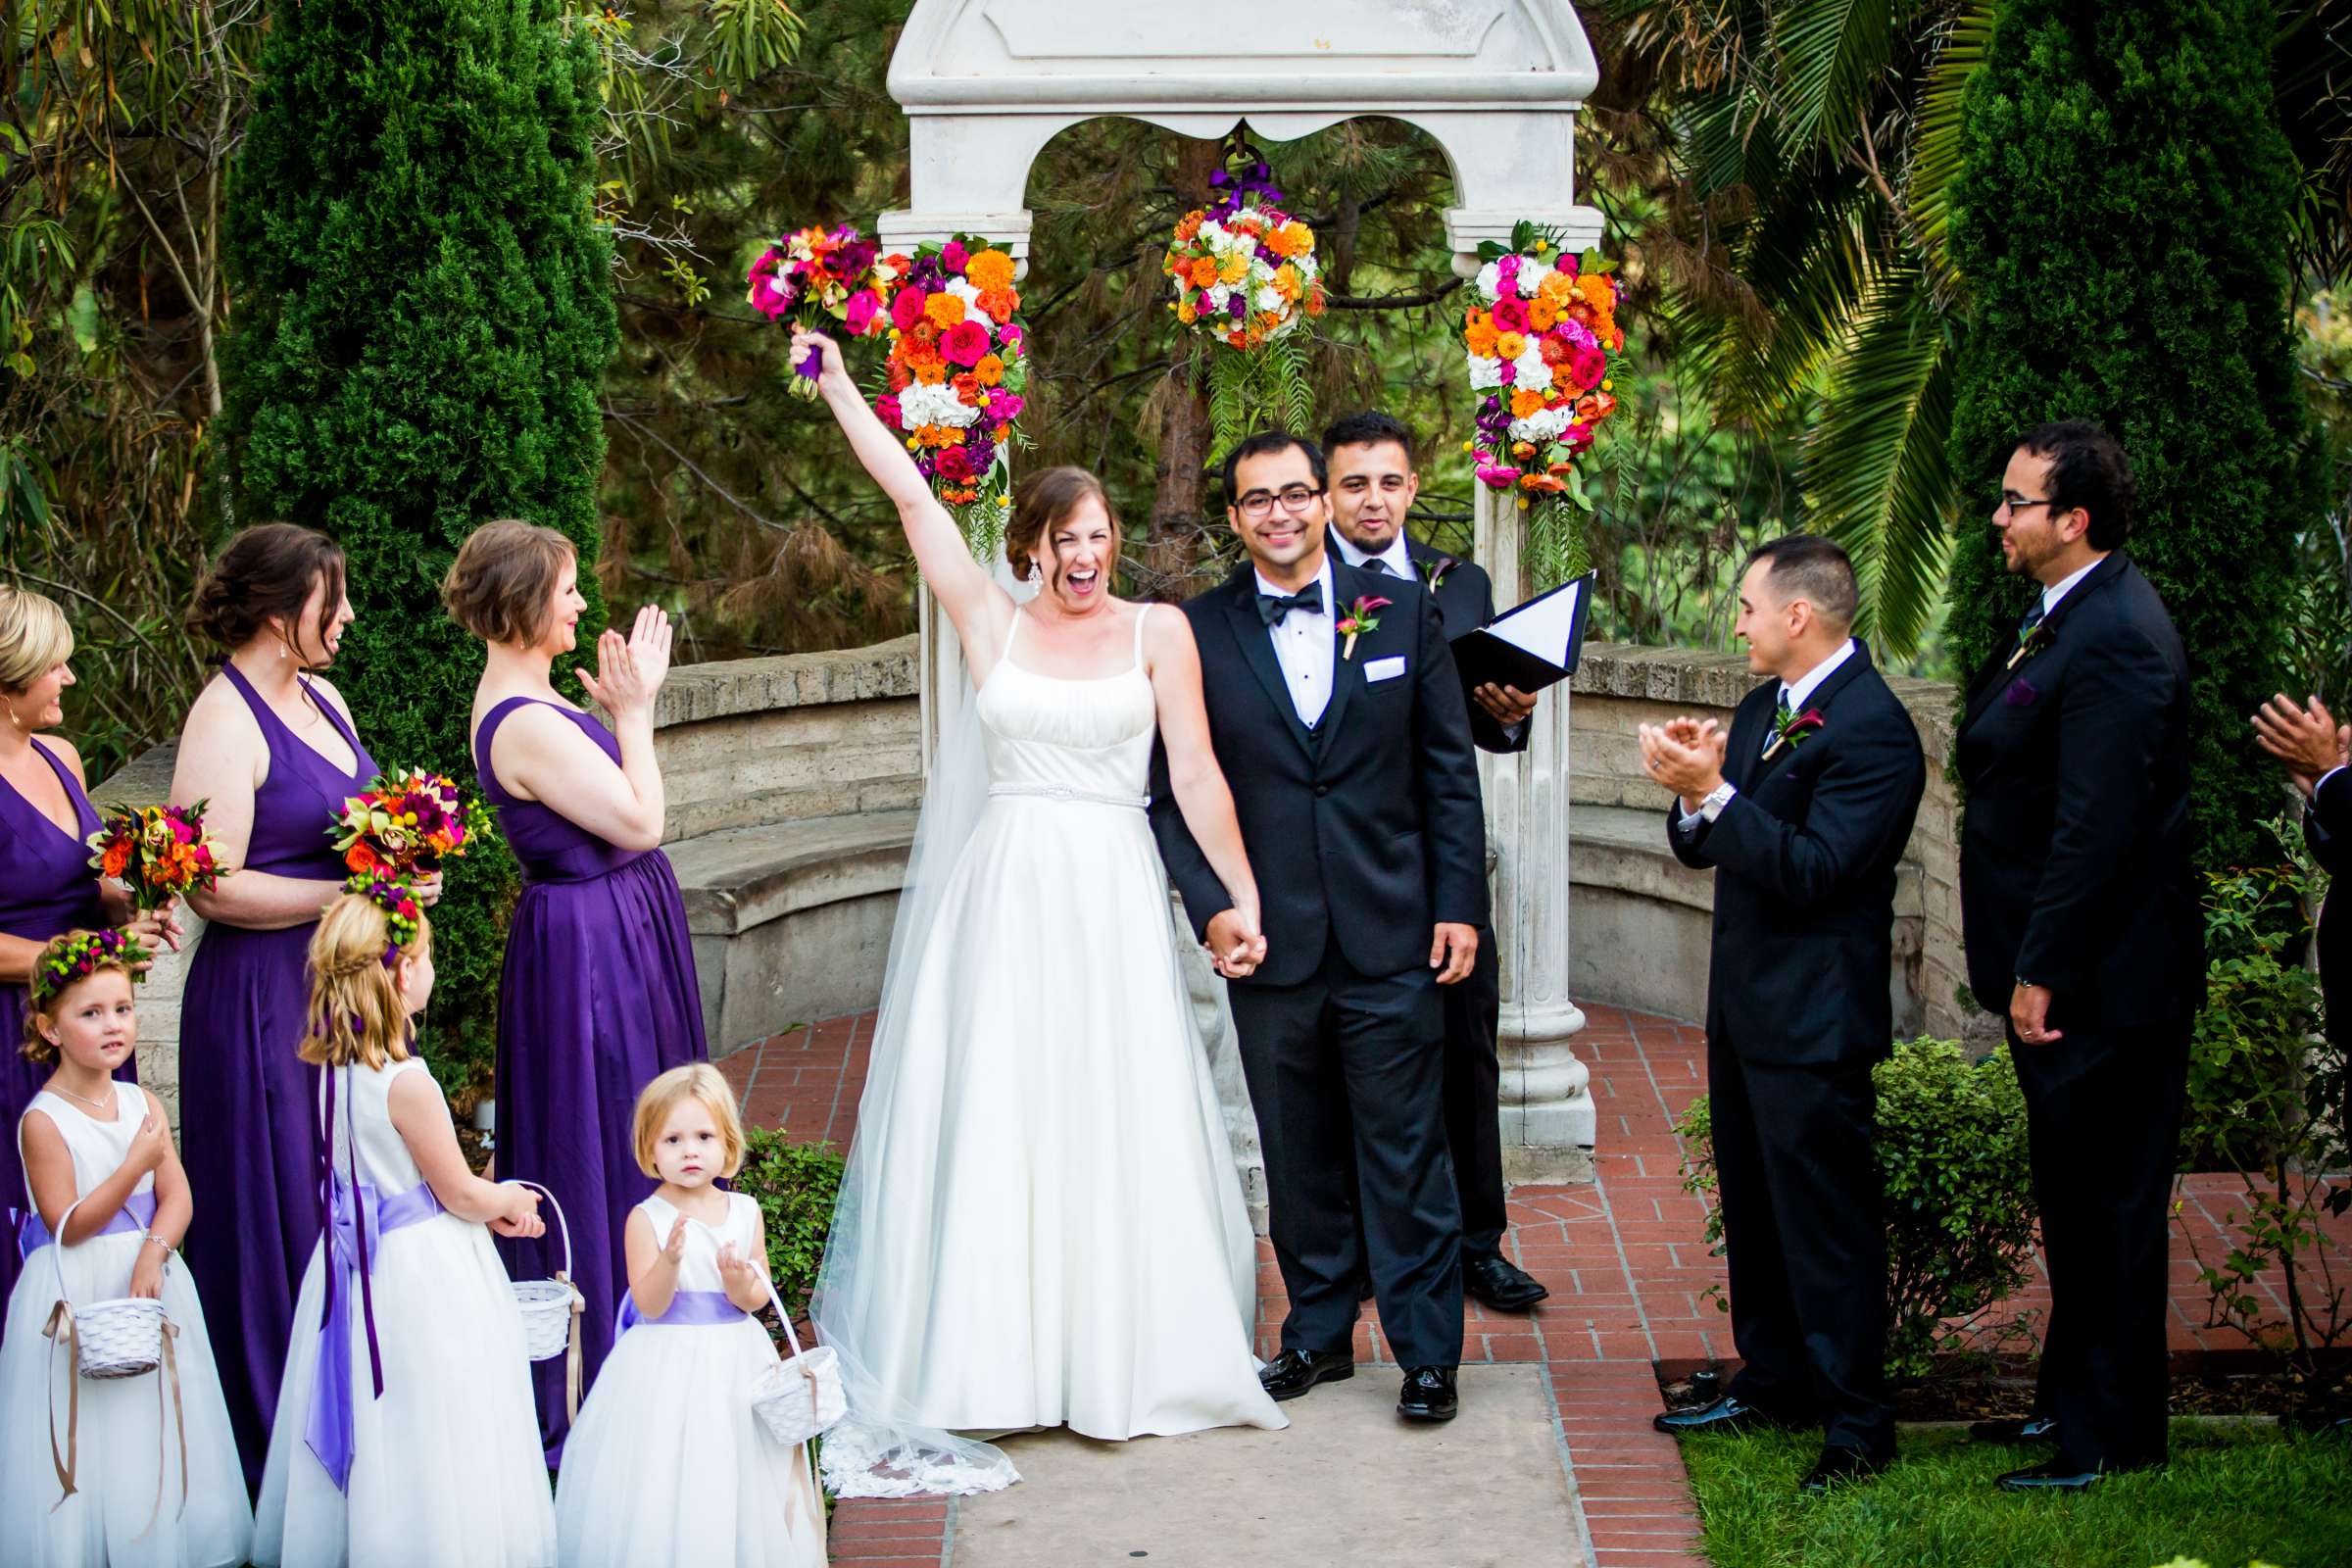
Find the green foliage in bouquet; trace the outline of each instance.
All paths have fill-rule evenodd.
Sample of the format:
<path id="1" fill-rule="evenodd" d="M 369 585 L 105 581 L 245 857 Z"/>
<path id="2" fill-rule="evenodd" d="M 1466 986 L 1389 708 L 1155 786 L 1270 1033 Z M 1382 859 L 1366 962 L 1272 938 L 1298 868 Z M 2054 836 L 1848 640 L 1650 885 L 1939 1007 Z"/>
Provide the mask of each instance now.
<path id="1" fill-rule="evenodd" d="M 758 1201 L 765 1224 L 769 1270 L 779 1296 L 794 1316 L 804 1315 L 821 1264 L 846 1160 L 828 1144 L 794 1143 L 774 1129 L 749 1128 L 745 1162 L 731 1185 Z"/>
<path id="2" fill-rule="evenodd" d="M 2046 420 L 2079 416 L 2102 422 L 2125 446 L 2138 480 L 2139 516 L 2128 550 L 2163 595 L 2190 655 L 2195 829 L 2200 865 L 2245 864 L 2261 852 L 2256 824 L 2272 812 L 2277 769 L 2257 753 L 2244 716 L 2275 690 L 2280 671 L 2279 627 L 2292 584 L 2294 540 L 2318 516 L 2320 472 L 2296 383 L 2287 239 L 2298 197 L 2296 158 L 2279 124 L 2270 55 L 2278 16 L 2267 0 L 2144 0 L 2097 6 L 2019 0 L 2001 10 L 1986 61 L 1966 89 L 1964 158 L 1952 191 L 1951 250 L 1971 302 L 1956 385 L 1950 452 L 1964 487 L 1947 634 L 1958 669 L 1970 673 L 2006 642 L 2034 585 L 2007 577 L 1986 518 L 1998 496 L 1998 474 L 2020 433 Z"/>
<path id="3" fill-rule="evenodd" d="M 347 550 L 357 617 L 332 673 L 377 758 L 474 780 L 466 727 L 479 652 L 443 613 L 436 591 L 460 542 L 480 522 L 511 515 L 559 528 L 578 544 L 590 609 L 579 629 L 588 648 L 606 618 L 591 568 L 598 560 L 597 483 L 604 453 L 598 379 L 616 343 L 608 241 L 591 220 L 599 69 L 588 42 L 550 0 L 432 0 L 405 7 L 306 0 L 273 5 L 257 105 L 231 187 L 228 235 L 236 328 L 227 345 L 222 511 L 236 522 L 285 519 L 323 528 Z M 481 1086 L 491 1055 L 506 921 L 516 885 L 513 858 L 496 842 L 447 867 L 449 891 L 434 912 L 441 978 L 423 1041 L 427 1059 L 454 1092 Z"/>
<path id="4" fill-rule="evenodd" d="M 1981 1061 L 1972 1061 L 1958 1043 L 1924 1039 L 1897 1045 L 1891 1056 L 1874 1067 L 1877 1141 L 1888 1246 L 1888 1331 L 1886 1372 L 1894 1380 L 1927 1376 L 1936 1353 L 1967 1348 L 1974 1320 L 2025 1285 L 2034 1252 L 2034 1219 L 2024 1098 L 2005 1045 Z M 1677 1122 L 1674 1130 L 1685 1141 L 1684 1189 L 1711 1200 L 1704 1239 L 1721 1244 L 1721 1210 L 1711 1202 L 1718 1182 L 1712 1153 L 1709 1101 L 1701 1096 Z"/>

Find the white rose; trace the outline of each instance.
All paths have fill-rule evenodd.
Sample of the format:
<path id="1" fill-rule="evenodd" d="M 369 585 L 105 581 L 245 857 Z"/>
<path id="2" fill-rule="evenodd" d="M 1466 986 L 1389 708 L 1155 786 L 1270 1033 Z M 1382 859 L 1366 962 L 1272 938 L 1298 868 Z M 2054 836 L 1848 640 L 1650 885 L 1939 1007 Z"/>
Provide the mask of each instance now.
<path id="1" fill-rule="evenodd" d="M 1205 291 L 1208 311 L 1214 313 L 1222 313 L 1227 309 L 1232 291 L 1229 285 L 1220 282 L 1212 285 Z"/>

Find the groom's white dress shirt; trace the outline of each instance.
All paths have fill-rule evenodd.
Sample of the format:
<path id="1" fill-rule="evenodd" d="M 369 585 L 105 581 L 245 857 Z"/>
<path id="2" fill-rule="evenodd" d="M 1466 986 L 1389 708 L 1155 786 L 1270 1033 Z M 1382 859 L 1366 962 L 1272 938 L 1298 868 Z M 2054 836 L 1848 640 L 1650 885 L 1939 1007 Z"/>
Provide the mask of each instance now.
<path id="1" fill-rule="evenodd" d="M 1333 578 L 1328 553 L 1313 586 L 1325 609 L 1321 614 L 1294 612 L 1267 629 L 1298 716 L 1310 730 L 1320 721 L 1332 692 L 1337 645 Z M 1289 592 L 1255 571 L 1257 593 L 1286 596 Z"/>
<path id="2" fill-rule="evenodd" d="M 1812 693 L 1853 655 L 1858 645 L 1849 636 L 1837 652 L 1818 663 L 1792 683 L 1785 681 L 1781 683 L 1778 702 L 1792 713 L 1801 713 Z M 1738 791 L 1727 781 L 1703 801 L 1698 810 L 1682 809 L 1677 827 L 1688 834 L 1699 820 L 1714 821 Z M 1777 733 L 1769 727 L 1758 753 L 1771 749 Z"/>

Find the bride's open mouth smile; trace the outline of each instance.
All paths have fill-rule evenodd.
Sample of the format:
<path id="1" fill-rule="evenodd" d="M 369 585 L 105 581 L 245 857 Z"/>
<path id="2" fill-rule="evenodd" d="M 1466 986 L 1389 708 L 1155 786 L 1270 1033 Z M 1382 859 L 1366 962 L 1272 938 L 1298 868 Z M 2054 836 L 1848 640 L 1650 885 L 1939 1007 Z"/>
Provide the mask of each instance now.
<path id="1" fill-rule="evenodd" d="M 1072 597 L 1085 598 L 1091 595 L 1099 585 L 1100 569 L 1092 566 L 1070 570 L 1063 578 L 1064 588 Z"/>

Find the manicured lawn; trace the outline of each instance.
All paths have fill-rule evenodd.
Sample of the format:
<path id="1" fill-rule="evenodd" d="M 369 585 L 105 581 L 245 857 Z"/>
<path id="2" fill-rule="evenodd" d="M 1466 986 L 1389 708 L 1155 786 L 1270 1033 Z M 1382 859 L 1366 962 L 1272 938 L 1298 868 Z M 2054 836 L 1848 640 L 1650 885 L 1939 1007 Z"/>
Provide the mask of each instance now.
<path id="1" fill-rule="evenodd" d="M 2252 1558 L 2284 1568 L 2344 1568 L 2352 1563 L 2352 1442 L 2341 1436 L 2286 1439 L 2271 1428 L 2179 1424 L 2173 1432 L 2171 1467 L 2165 1471 L 2112 1478 L 2080 1497 L 2007 1495 L 1992 1490 L 1998 1474 L 2040 1460 L 2042 1448 L 1969 1443 L 1958 1430 L 1903 1435 L 1896 1466 L 1875 1482 L 1808 1499 L 1794 1489 L 1818 1453 L 1818 1437 L 1792 1434 L 1687 1438 L 1681 1445 L 1703 1519 L 1702 1549 L 1716 1568 L 2150 1568 L 2186 1555 L 2218 1568 L 2242 1568 Z"/>

